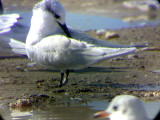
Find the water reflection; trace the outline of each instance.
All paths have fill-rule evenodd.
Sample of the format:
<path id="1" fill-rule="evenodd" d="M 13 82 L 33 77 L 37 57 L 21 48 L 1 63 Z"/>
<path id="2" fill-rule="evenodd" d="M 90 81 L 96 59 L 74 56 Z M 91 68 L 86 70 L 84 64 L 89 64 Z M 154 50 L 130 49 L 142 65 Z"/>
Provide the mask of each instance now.
<path id="1" fill-rule="evenodd" d="M 24 120 L 32 117 L 33 115 L 32 110 L 22 110 L 16 109 L 12 109 L 11 111 L 11 115 L 12 119 L 16 120 L 20 119 L 18 120 Z"/>
<path id="2" fill-rule="evenodd" d="M 82 106 L 57 106 L 59 107 L 51 106 L 43 106 L 45 107 L 34 110 L 29 111 L 31 112 L 25 111 L 27 112 L 16 110 L 12 110 L 11 113 L 12 119 L 17 119 L 24 120 L 26 119 L 35 120 L 39 119 L 44 120 L 76 120 L 74 119 L 81 120 L 91 120 L 93 119 L 93 115 L 95 112 L 95 110 L 91 110 L 90 107 Z"/>
<path id="3" fill-rule="evenodd" d="M 86 104 L 79 105 L 65 106 L 59 106 L 47 105 L 41 106 L 37 108 L 16 109 L 5 109 L 7 110 L 1 109 L 1 113 L 5 120 L 29 120 L 27 119 L 32 120 L 70 120 L 93 120 L 93 114 L 97 112 L 98 111 L 104 110 L 108 107 L 109 103 L 108 101 L 92 101 L 94 102 L 89 102 Z M 145 106 L 147 110 L 147 112 L 150 118 L 154 118 L 160 108 L 159 103 L 160 105 L 160 101 L 156 101 L 154 102 L 145 102 Z"/>

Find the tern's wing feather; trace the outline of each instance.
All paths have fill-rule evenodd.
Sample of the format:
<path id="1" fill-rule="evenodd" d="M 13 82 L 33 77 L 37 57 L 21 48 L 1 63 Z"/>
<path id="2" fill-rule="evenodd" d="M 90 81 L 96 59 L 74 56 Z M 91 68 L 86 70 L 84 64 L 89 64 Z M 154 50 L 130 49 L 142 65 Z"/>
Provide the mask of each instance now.
<path id="1" fill-rule="evenodd" d="M 69 30 L 71 33 L 71 35 L 72 37 L 81 41 L 84 41 L 88 43 L 93 44 L 100 47 L 104 47 L 117 48 L 125 48 L 134 47 L 139 48 L 144 47 L 148 47 L 148 44 L 145 42 L 132 44 L 130 45 L 125 45 L 113 43 L 111 43 L 107 41 L 96 39 L 83 32 L 69 28 Z"/>
<path id="2" fill-rule="evenodd" d="M 0 51 L 6 53 L 18 54 L 22 55 L 26 55 L 25 45 L 26 44 L 20 41 L 18 41 L 12 38 L 1 35 L 0 36 Z"/>
<path id="3" fill-rule="evenodd" d="M 53 36 L 47 37 L 43 39 L 38 43 L 35 45 L 34 46 L 34 53 L 36 53 L 34 57 L 32 55 L 32 57 L 41 63 L 49 66 L 50 65 L 59 67 L 63 65 L 64 66 L 66 65 L 69 70 L 69 68 L 71 69 L 82 68 L 83 66 L 90 65 L 102 60 L 111 58 L 117 56 L 125 54 L 132 52 L 136 50 L 136 48 L 115 48 L 97 47 L 95 46 L 86 42 L 79 41 L 75 39 L 68 38 L 65 36 L 59 35 L 55 35 Z"/>

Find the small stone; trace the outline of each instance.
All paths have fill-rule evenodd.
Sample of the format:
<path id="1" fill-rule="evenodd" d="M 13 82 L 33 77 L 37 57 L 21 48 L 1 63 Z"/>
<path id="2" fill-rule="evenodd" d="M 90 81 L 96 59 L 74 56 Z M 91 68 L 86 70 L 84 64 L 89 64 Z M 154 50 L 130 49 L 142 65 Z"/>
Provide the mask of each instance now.
<path id="1" fill-rule="evenodd" d="M 138 67 L 138 69 L 143 70 L 145 69 L 145 66 L 141 65 L 143 66 Z"/>
<path id="2" fill-rule="evenodd" d="M 32 106 L 32 104 L 31 100 L 27 99 L 19 99 L 15 102 L 17 103 L 10 103 L 9 106 L 13 108 L 16 107 L 22 107 L 27 106 L 28 107 Z"/>
<path id="3" fill-rule="evenodd" d="M 24 70 L 21 66 L 17 66 L 16 69 L 23 72 Z"/>
<path id="4" fill-rule="evenodd" d="M 106 32 L 105 37 L 105 39 L 109 39 L 118 38 L 119 36 L 120 35 L 114 32 Z"/>
<path id="5" fill-rule="evenodd" d="M 52 92 L 57 93 L 62 93 L 67 91 L 63 89 L 59 90 L 55 90 Z"/>
<path id="6" fill-rule="evenodd" d="M 153 96 L 156 97 L 160 97 L 160 92 L 153 92 Z"/>
<path id="7" fill-rule="evenodd" d="M 16 104 L 14 103 L 9 103 L 9 107 L 14 108 L 15 108 Z"/>
<path id="8" fill-rule="evenodd" d="M 134 60 L 132 59 L 137 58 L 138 60 L 139 56 L 135 54 L 131 54 L 127 56 L 129 57 L 127 58 L 130 60 Z"/>
<path id="9" fill-rule="evenodd" d="M 32 106 L 31 101 L 28 99 L 19 99 L 18 101 L 17 99 L 16 106 L 20 107 L 25 106 Z"/>
<path id="10" fill-rule="evenodd" d="M 153 93 L 152 93 L 148 92 L 150 93 L 145 93 L 144 96 L 147 97 L 153 97 L 154 96 Z"/>
<path id="11" fill-rule="evenodd" d="M 96 35 L 99 36 L 103 35 L 107 32 L 105 31 L 107 30 L 101 29 L 96 31 Z"/>

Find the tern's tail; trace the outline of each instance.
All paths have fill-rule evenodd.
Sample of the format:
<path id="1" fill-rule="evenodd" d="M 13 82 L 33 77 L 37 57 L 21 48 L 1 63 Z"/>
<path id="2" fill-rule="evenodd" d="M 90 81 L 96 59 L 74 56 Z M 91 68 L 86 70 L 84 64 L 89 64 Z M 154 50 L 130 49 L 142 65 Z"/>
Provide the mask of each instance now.
<path id="1" fill-rule="evenodd" d="M 133 47 L 131 48 L 104 48 L 103 51 L 104 49 L 104 54 L 102 60 L 106 59 L 110 59 L 115 57 L 129 54 L 137 50 L 135 49 L 137 48 Z"/>
<path id="2" fill-rule="evenodd" d="M 92 48 L 91 50 L 87 51 L 83 51 L 83 55 L 85 55 L 85 57 L 87 60 L 89 64 L 90 65 L 94 64 L 103 60 L 105 60 L 110 59 L 115 57 L 124 55 L 129 54 L 137 50 L 136 49 L 135 47 L 129 48 L 111 48 L 107 47 L 109 48 L 105 47 L 104 48 L 100 47 L 102 48 L 96 47 L 98 48 Z"/>
<path id="3" fill-rule="evenodd" d="M 0 38 L 0 52 L 8 53 L 15 54 L 26 55 L 25 47 L 25 43 L 18 41 L 12 38 L 6 37 L 1 35 Z"/>

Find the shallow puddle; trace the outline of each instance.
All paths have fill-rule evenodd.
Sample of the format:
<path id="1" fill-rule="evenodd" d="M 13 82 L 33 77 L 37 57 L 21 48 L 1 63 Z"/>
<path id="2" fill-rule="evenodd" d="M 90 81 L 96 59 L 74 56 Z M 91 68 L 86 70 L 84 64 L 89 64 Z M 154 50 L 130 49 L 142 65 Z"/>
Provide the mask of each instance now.
<path id="1" fill-rule="evenodd" d="M 126 89 L 137 90 L 159 90 L 160 89 L 160 85 L 152 84 L 123 84 L 118 83 L 114 84 L 91 84 L 86 86 L 101 86 L 105 87 L 118 88 Z"/>
<path id="2" fill-rule="evenodd" d="M 85 104 L 79 105 L 74 105 L 56 106 L 48 105 L 42 106 L 38 108 L 34 108 L 18 109 L 2 109 L 1 107 L 1 114 L 5 119 L 6 120 L 44 120 L 82 120 L 93 120 L 93 114 L 99 111 L 106 109 L 107 105 L 108 107 L 109 102 L 105 101 L 92 101 L 94 102 L 89 102 Z M 147 112 L 150 118 L 154 118 L 154 117 L 160 109 L 160 101 L 157 101 L 153 102 L 145 102 L 145 106 L 147 110 Z"/>
<path id="3" fill-rule="evenodd" d="M 77 13 L 67 12 L 66 18 L 66 22 L 68 26 L 72 27 L 72 28 L 84 31 L 90 30 L 105 29 L 115 29 L 130 28 L 134 27 L 149 26 L 147 25 L 152 26 L 156 25 L 160 23 L 160 20 L 156 18 L 154 19 L 143 19 L 140 17 L 142 19 L 132 20 L 128 20 L 129 18 L 124 19 L 120 18 L 111 17 L 103 16 L 93 15 L 83 14 Z M 23 19 L 20 20 L 20 24 L 21 23 L 29 27 L 30 25 L 30 21 L 32 14 L 31 12 L 11 11 L 13 12 L 7 12 L 10 13 L 19 13 Z M 134 17 L 133 19 L 135 19 Z"/>
<path id="4" fill-rule="evenodd" d="M 70 26 L 77 29 L 84 31 L 89 30 L 106 29 L 120 29 L 125 28 L 140 27 L 146 25 L 150 25 L 152 26 L 157 24 L 160 23 L 159 20 L 155 19 L 150 20 L 148 19 L 141 19 L 130 22 L 131 21 L 126 21 L 126 19 L 122 20 L 124 19 L 119 18 L 103 16 L 93 15 L 89 15 L 73 13 L 68 13 L 66 19 L 66 23 Z"/>

